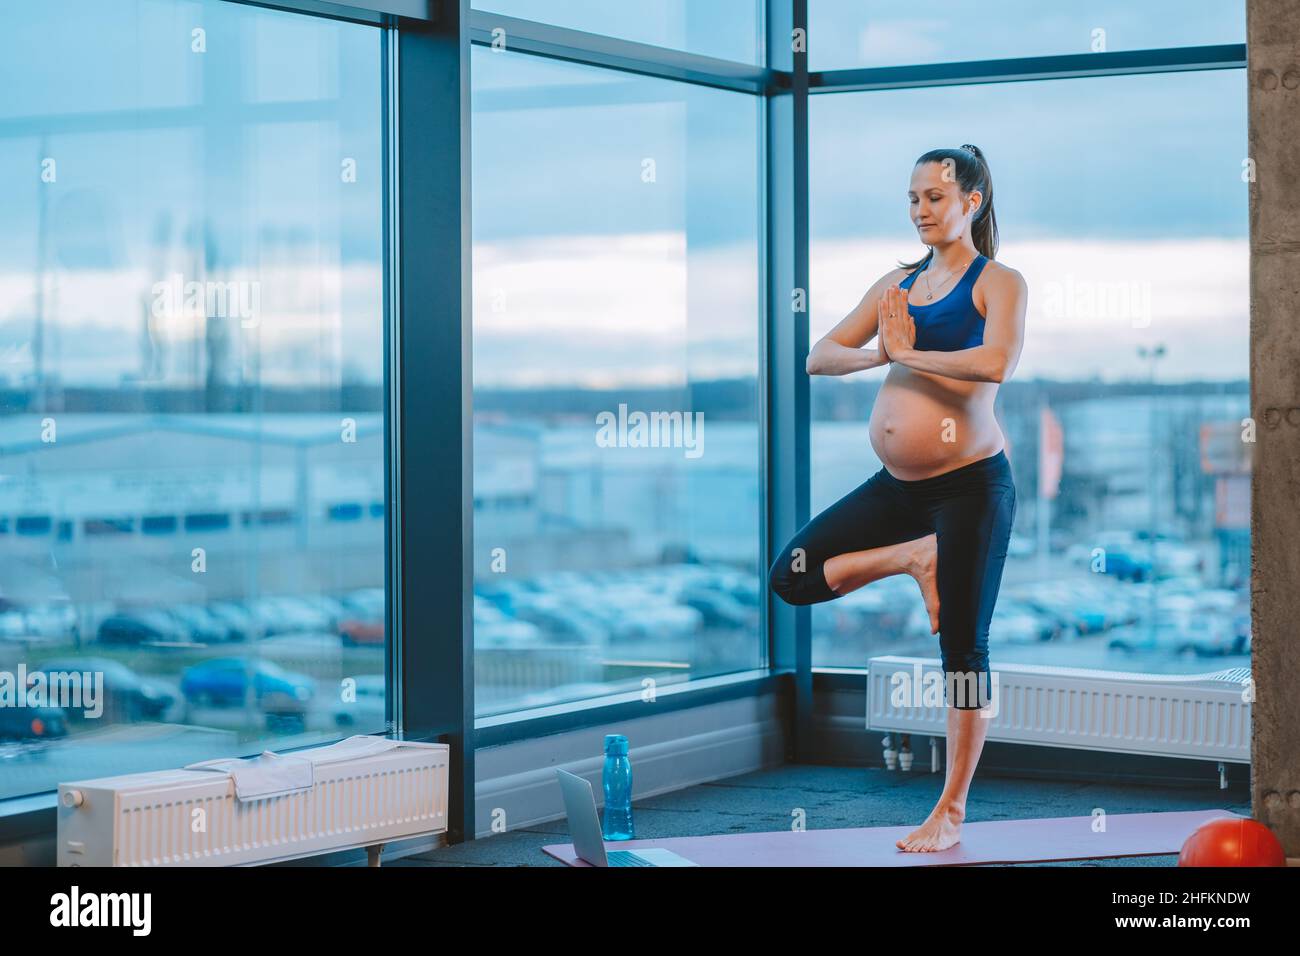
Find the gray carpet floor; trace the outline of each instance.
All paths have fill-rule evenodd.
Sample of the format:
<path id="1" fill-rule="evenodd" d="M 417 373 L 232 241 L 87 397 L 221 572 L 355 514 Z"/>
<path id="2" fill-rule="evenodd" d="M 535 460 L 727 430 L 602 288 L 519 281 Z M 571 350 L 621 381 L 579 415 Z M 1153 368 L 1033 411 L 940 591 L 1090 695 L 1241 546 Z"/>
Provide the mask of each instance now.
<path id="1" fill-rule="evenodd" d="M 802 808 L 807 829 L 917 825 L 925 819 L 942 789 L 942 774 L 869 768 L 790 764 L 692 787 L 633 802 L 637 839 L 789 829 L 794 810 Z M 1098 806 L 1110 814 L 1205 809 L 1221 809 L 1250 816 L 1249 794 L 1243 783 L 1221 791 L 1216 785 L 1145 786 L 1123 783 L 1029 779 L 976 775 L 968 800 L 966 822 L 1061 816 L 1089 816 Z M 541 850 L 542 845 L 569 842 L 565 820 L 559 819 L 384 863 L 389 866 L 564 866 Z M 1155 856 L 1028 865 L 1075 866 L 1175 866 L 1177 854 Z"/>

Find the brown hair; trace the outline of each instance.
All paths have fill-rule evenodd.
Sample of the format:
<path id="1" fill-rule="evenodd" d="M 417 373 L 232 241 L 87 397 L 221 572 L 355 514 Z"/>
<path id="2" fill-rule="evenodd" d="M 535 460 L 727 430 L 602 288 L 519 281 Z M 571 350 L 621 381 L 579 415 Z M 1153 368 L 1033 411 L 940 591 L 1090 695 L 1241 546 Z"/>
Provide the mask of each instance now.
<path id="1" fill-rule="evenodd" d="M 978 147 L 964 143 L 960 149 L 941 148 L 928 151 L 918 158 L 915 165 L 931 162 L 944 163 L 947 159 L 952 162 L 956 180 L 963 193 L 969 193 L 978 190 L 982 196 L 982 202 L 972 222 L 972 239 L 977 251 L 989 259 L 995 259 L 999 240 L 993 205 L 993 189 L 990 170 L 985 157 Z M 900 267 L 911 271 L 927 263 L 933 257 L 933 247 L 924 258 L 910 264 L 900 263 Z"/>

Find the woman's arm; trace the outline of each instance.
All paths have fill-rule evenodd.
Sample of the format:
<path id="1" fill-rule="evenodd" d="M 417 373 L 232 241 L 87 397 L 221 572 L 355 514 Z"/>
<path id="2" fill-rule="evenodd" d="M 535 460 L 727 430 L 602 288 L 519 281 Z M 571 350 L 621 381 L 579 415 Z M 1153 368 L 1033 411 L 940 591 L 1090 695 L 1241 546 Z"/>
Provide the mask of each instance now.
<path id="1" fill-rule="evenodd" d="M 888 364 L 891 358 L 880 342 L 874 350 L 861 347 L 878 334 L 878 305 L 891 283 L 905 274 L 902 270 L 893 270 L 872 285 L 855 308 L 839 323 L 811 348 L 806 363 L 806 370 L 809 375 L 842 375 L 873 368 Z"/>
<path id="2" fill-rule="evenodd" d="M 824 375 L 837 376 L 878 367 L 889 363 L 889 358 L 881 349 L 843 346 L 831 339 L 822 339 L 810 351 L 806 364 L 806 370 L 809 375 Z"/>
<path id="3" fill-rule="evenodd" d="M 990 276 L 984 296 L 987 311 L 983 345 L 955 351 L 919 351 L 914 348 L 915 326 L 905 308 L 906 298 L 902 290 L 889 290 L 881 306 L 882 318 L 886 325 L 886 347 L 893 360 L 914 369 L 960 380 L 983 382 L 1003 382 L 1012 375 L 1018 362 L 1023 344 L 1024 321 L 1027 304 L 1027 285 L 1018 271 L 1000 266 Z M 889 320 L 890 307 L 899 318 Z"/>

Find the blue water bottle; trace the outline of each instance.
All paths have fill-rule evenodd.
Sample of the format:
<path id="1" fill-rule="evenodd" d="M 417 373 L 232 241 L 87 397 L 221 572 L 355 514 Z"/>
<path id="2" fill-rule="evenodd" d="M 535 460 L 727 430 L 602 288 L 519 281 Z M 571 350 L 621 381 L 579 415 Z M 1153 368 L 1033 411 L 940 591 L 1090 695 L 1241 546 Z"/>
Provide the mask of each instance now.
<path id="1" fill-rule="evenodd" d="M 605 756 L 603 772 L 604 809 L 603 836 L 605 840 L 630 840 L 635 838 L 631 804 L 632 784 L 632 773 L 628 752 L 628 741 L 625 735 L 608 733 L 605 737 Z"/>

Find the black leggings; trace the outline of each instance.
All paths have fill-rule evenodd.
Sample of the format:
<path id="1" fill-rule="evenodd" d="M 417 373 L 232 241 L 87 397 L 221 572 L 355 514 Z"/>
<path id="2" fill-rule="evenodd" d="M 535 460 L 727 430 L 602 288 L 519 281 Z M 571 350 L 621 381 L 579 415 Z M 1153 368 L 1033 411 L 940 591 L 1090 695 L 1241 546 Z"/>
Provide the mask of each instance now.
<path id="1" fill-rule="evenodd" d="M 898 479 L 882 467 L 876 474 L 809 522 L 797 532 L 771 566 L 768 579 L 772 590 L 790 605 L 808 605 L 840 597 L 825 581 L 824 562 L 837 555 L 877 548 L 936 534 L 940 645 L 948 703 L 955 707 L 974 710 L 988 703 L 991 676 L 988 664 L 988 630 L 998 594 L 1016 506 L 1016 491 L 1005 451 L 932 477 L 910 481 Z M 953 686 L 980 692 L 951 694 Z"/>

